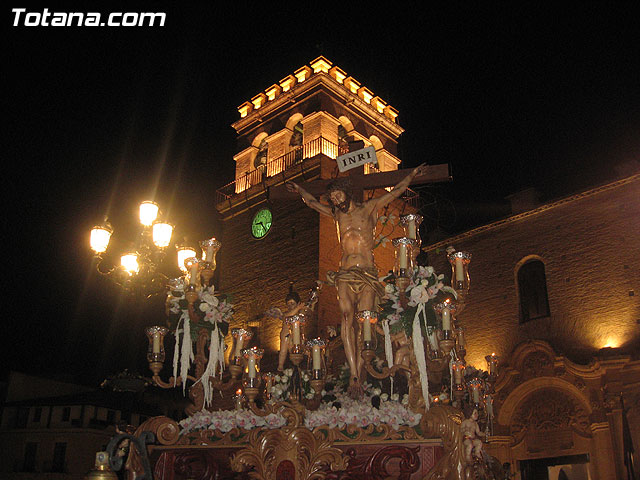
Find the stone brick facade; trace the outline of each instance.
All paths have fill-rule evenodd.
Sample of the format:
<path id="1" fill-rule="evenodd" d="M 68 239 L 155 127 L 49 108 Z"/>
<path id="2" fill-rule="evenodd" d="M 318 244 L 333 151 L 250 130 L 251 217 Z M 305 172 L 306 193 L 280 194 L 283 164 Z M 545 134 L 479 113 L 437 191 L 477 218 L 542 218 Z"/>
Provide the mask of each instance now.
<path id="1" fill-rule="evenodd" d="M 575 361 L 586 363 L 604 347 L 614 347 L 625 353 L 638 352 L 640 347 L 640 198 L 640 175 L 555 202 L 516 216 L 484 226 L 426 248 L 437 271 L 451 272 L 442 252 L 449 244 L 473 254 L 470 266 L 471 286 L 466 307 L 458 319 L 465 328 L 468 341 L 467 361 L 479 368 L 486 368 L 484 356 L 493 352 L 505 358 L 519 344 L 530 339 L 545 340 L 558 352 Z M 516 276 L 518 267 L 527 258 L 539 258 L 545 265 L 550 316 L 520 324 Z"/>

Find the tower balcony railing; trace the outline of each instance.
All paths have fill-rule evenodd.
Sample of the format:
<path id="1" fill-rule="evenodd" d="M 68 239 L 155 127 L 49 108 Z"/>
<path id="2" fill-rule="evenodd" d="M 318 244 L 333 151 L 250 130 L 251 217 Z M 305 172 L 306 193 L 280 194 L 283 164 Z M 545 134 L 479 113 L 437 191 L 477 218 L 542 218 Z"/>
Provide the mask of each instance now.
<path id="1" fill-rule="evenodd" d="M 292 166 L 302 162 L 303 160 L 314 157 L 319 154 L 323 154 L 330 158 L 335 159 L 338 154 L 338 146 L 334 143 L 322 137 L 319 137 L 303 145 L 297 147 L 293 150 L 281 156 L 269 161 L 264 165 L 249 171 L 232 182 L 217 190 L 216 195 L 216 202 L 220 203 L 260 183 L 267 177 L 272 177 L 287 169 Z"/>
<path id="2" fill-rule="evenodd" d="M 340 154 L 338 145 L 322 137 L 319 137 L 303 145 L 297 147 L 293 150 L 281 156 L 269 161 L 265 164 L 255 169 L 249 171 L 235 180 L 217 190 L 216 195 L 216 203 L 219 204 L 228 200 L 232 197 L 266 180 L 266 178 L 273 177 L 293 166 L 302 162 L 306 159 L 312 158 L 320 154 L 322 154 L 334 160 Z M 407 192 L 403 195 L 403 199 L 410 205 L 417 206 L 418 197 L 417 193 L 407 189 Z M 381 171 L 371 164 L 365 164 L 364 174 L 379 172 Z"/>

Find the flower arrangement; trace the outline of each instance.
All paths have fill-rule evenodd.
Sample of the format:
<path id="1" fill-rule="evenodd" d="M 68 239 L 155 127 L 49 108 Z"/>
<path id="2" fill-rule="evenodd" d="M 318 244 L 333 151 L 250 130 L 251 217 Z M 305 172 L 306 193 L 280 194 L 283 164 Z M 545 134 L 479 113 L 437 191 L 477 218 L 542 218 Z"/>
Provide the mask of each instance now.
<path id="1" fill-rule="evenodd" d="M 180 421 L 179 424 L 182 427 L 181 434 L 186 434 L 194 431 L 210 429 L 219 431 L 225 433 L 235 428 L 239 428 L 249 430 L 256 428 L 278 429 L 286 424 L 286 420 L 281 414 L 270 414 L 264 417 L 257 416 L 249 410 L 227 410 L 210 412 L 203 410 L 187 418 Z"/>
<path id="2" fill-rule="evenodd" d="M 194 311 L 197 317 L 196 321 L 192 321 L 190 333 L 193 341 L 197 339 L 199 331 L 202 327 L 212 332 L 216 324 L 220 335 L 222 338 L 228 333 L 229 325 L 233 315 L 233 307 L 230 296 L 223 294 L 215 295 L 214 285 L 209 287 L 203 287 L 198 293 L 198 298 L 194 303 Z M 167 298 L 168 320 L 170 327 L 175 328 L 179 321 L 184 315 L 188 315 L 188 305 L 185 294 L 186 285 L 183 278 L 173 281 Z"/>
<path id="3" fill-rule="evenodd" d="M 271 393 L 273 401 L 285 401 L 290 399 L 291 395 L 291 378 L 294 374 L 294 370 L 291 368 L 287 368 L 282 373 L 275 375 Z M 315 395 L 315 390 L 311 387 L 309 374 L 304 371 L 300 371 L 302 390 L 301 394 L 304 399 L 312 399 Z"/>
<path id="4" fill-rule="evenodd" d="M 400 304 L 400 291 L 395 281 L 396 279 L 393 273 L 379 279 L 385 283 L 385 295 L 380 305 L 381 313 L 381 318 L 388 320 L 391 334 L 398 333 L 404 331 L 408 337 L 412 337 L 413 322 L 419 307 L 422 307 L 425 322 L 420 324 L 424 327 L 424 323 L 429 327 L 435 328 L 437 324 L 437 318 L 433 308 L 434 300 L 442 292 L 450 294 L 455 298 L 456 294 L 455 290 L 443 283 L 444 274 L 437 275 L 432 266 L 419 266 L 414 268 L 410 281 L 404 292 L 408 302 L 406 308 Z M 423 336 L 429 332 L 423 331 Z"/>
<path id="5" fill-rule="evenodd" d="M 364 384 L 365 394 L 361 400 L 352 400 L 337 384 L 329 391 L 323 391 L 323 402 L 316 411 L 305 411 L 305 426 L 310 429 L 322 426 L 342 429 L 351 424 L 361 428 L 371 425 L 377 426 L 386 424 L 397 430 L 402 426 L 417 426 L 421 419 L 421 414 L 415 413 L 408 409 L 408 395 L 404 395 L 401 400 L 397 393 L 392 395 L 385 393 L 369 384 Z M 286 418 L 279 413 L 273 413 L 263 417 L 257 416 L 248 409 L 241 410 L 209 411 L 203 410 L 179 422 L 182 434 L 209 429 L 225 433 L 237 428 L 248 430 L 256 428 L 278 429 L 286 424 Z M 277 388 L 284 389 L 288 384 L 294 369 L 287 369 L 276 382 L 272 393 L 275 400 Z M 286 389 L 279 394 L 281 400 L 285 395 Z"/>
<path id="6" fill-rule="evenodd" d="M 365 397 L 359 401 L 351 399 L 346 393 L 339 391 L 324 396 L 336 399 L 331 402 L 323 402 L 317 410 L 305 414 L 305 426 L 310 429 L 325 425 L 331 428 L 344 428 L 348 425 L 355 425 L 362 428 L 372 425 L 388 424 L 396 430 L 401 426 L 415 426 L 420 422 L 421 414 L 412 412 L 407 408 L 408 400 L 408 395 L 404 395 L 401 402 L 398 394 L 389 395 L 365 383 Z M 380 405 L 374 408 L 373 404 Z"/>

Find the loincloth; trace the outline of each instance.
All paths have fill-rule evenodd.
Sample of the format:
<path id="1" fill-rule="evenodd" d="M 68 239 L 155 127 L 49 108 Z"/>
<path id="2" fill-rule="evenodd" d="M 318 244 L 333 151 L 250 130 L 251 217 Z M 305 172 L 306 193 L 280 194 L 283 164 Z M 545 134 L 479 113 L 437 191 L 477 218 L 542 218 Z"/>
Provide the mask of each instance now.
<path id="1" fill-rule="evenodd" d="M 364 268 L 355 266 L 347 269 L 341 269 L 337 272 L 331 271 L 327 272 L 327 283 L 332 286 L 337 286 L 341 283 L 347 283 L 350 289 L 358 296 L 363 291 L 365 287 L 370 287 L 375 293 L 378 299 L 381 299 L 385 293 L 384 287 L 377 277 L 377 269 L 374 267 Z"/>

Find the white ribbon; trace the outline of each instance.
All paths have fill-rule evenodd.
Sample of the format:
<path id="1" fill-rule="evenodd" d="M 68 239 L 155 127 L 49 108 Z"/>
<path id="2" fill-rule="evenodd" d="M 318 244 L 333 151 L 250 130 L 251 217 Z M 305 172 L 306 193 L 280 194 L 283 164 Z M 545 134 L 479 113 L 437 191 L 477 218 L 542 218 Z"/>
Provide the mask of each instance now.
<path id="1" fill-rule="evenodd" d="M 426 411 L 430 409 L 428 382 L 428 377 L 426 363 L 426 359 L 423 342 L 424 340 L 421 332 L 420 321 L 420 313 L 423 313 L 424 318 L 424 303 L 419 303 L 413 322 L 413 335 L 412 333 L 413 340 L 414 352 L 416 359 L 420 377 L 422 391 L 425 402 Z"/>
<path id="2" fill-rule="evenodd" d="M 454 350 L 451 350 L 450 355 L 451 356 L 449 364 L 450 382 L 450 391 L 452 395 L 453 393 L 453 387 L 454 383 L 453 378 L 453 368 L 452 363 L 455 359 L 455 355 Z M 451 402 L 454 399 L 450 399 Z"/>
<path id="3" fill-rule="evenodd" d="M 386 318 L 382 323 L 382 327 L 384 335 L 385 349 L 385 354 L 388 366 L 390 369 L 393 365 L 393 357 L 392 344 L 390 335 L 390 331 L 389 322 Z M 393 395 L 393 377 L 390 376 L 390 395 Z"/>
<path id="4" fill-rule="evenodd" d="M 216 322 L 210 336 L 210 348 L 208 362 L 207 366 L 203 374 L 195 383 L 202 382 L 204 397 L 204 403 L 207 407 L 211 405 L 213 395 L 213 391 L 210 379 L 215 375 L 216 363 L 218 363 L 219 357 L 218 351 L 220 346 L 218 338 L 219 336 Z"/>
<path id="5" fill-rule="evenodd" d="M 192 361 L 194 357 L 193 354 L 190 327 L 190 321 L 188 313 L 184 313 L 183 316 L 183 334 L 180 364 L 180 376 L 182 377 L 183 393 L 184 395 L 186 392 L 186 387 L 188 372 Z"/>
<path id="6" fill-rule="evenodd" d="M 180 351 L 180 334 L 181 330 L 179 328 L 182 321 L 182 317 L 180 317 L 176 326 L 175 337 L 175 343 L 173 361 L 173 385 L 175 388 L 178 375 L 178 367 Z"/>

